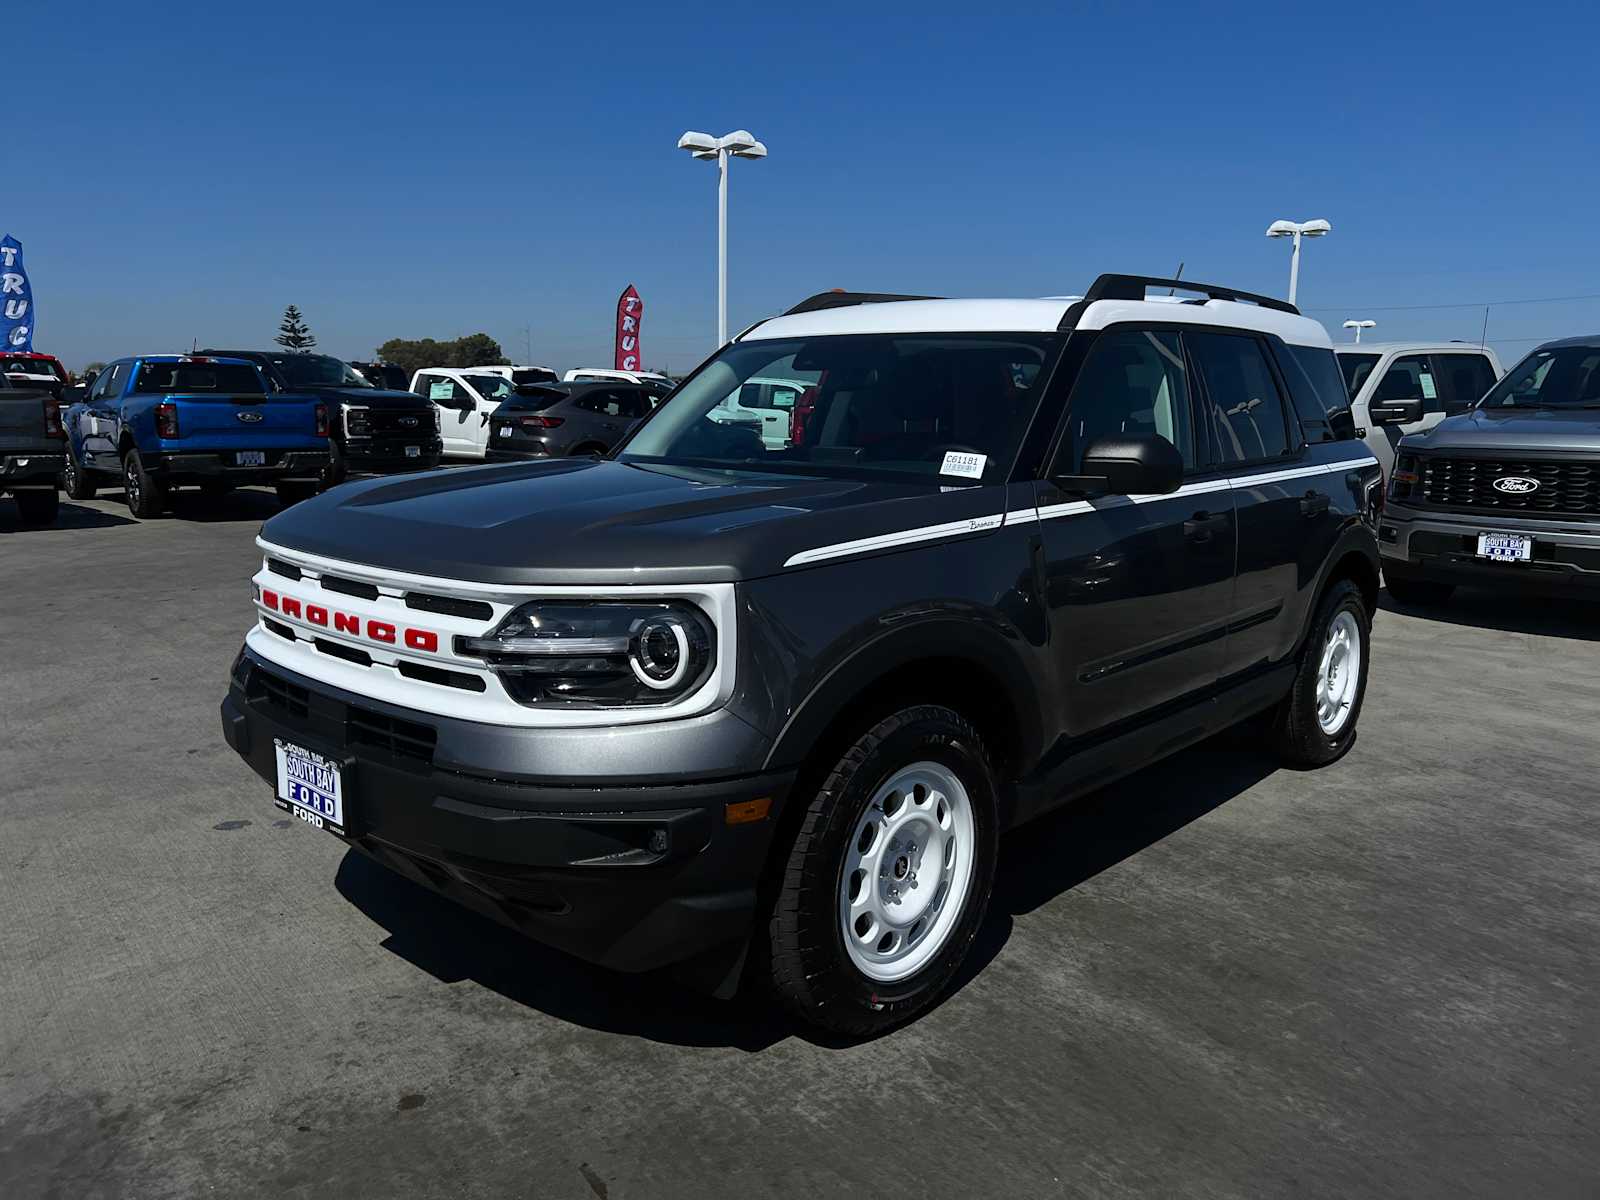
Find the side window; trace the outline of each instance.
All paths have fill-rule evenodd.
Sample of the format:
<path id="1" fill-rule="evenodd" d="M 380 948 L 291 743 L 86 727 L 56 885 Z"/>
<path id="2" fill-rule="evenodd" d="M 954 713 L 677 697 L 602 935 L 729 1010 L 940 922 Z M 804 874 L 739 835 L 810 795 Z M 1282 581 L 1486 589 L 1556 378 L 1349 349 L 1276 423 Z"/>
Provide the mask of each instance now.
<path id="1" fill-rule="evenodd" d="M 1329 348 L 1275 344 L 1282 373 L 1286 379 L 1305 440 L 1309 443 L 1353 438 L 1355 426 L 1344 378 L 1334 352 Z"/>
<path id="2" fill-rule="evenodd" d="M 418 389 L 431 401 L 450 407 L 463 407 L 471 404 L 471 399 L 463 386 L 451 378 L 425 374 L 419 382 Z"/>
<path id="3" fill-rule="evenodd" d="M 1206 408 L 1201 423 L 1207 432 L 1216 462 L 1225 464 L 1269 459 L 1282 456 L 1291 450 L 1287 432 L 1285 405 L 1260 343 L 1254 336 L 1217 333 L 1198 333 L 1186 337 L 1206 388 Z"/>
<path id="4" fill-rule="evenodd" d="M 652 408 L 650 392 L 642 387 L 637 389 L 627 389 L 619 393 L 622 404 L 622 415 L 630 420 L 639 418 L 648 414 Z"/>
<path id="5" fill-rule="evenodd" d="M 96 382 L 94 394 L 96 398 L 104 398 L 109 399 L 119 397 L 128 372 L 127 364 L 119 362 L 106 369 Z"/>
<path id="6" fill-rule="evenodd" d="M 1416 354 L 1399 357 L 1392 362 L 1377 385 L 1372 402 L 1378 404 L 1396 401 L 1422 399 L 1424 413 L 1444 412 L 1444 405 L 1433 371 L 1429 354 Z"/>
<path id="7" fill-rule="evenodd" d="M 1101 335 L 1074 384 L 1068 406 L 1068 425 L 1058 459 L 1062 473 L 1075 474 L 1080 470 L 1084 450 L 1094 439 L 1126 433 L 1157 434 L 1175 445 L 1189 466 L 1195 465 L 1187 375 L 1179 338 L 1175 332 L 1118 330 Z"/>
<path id="8" fill-rule="evenodd" d="M 1445 412 L 1456 413 L 1464 411 L 1484 395 L 1495 383 L 1494 372 L 1486 356 L 1479 354 L 1442 354 L 1433 356 L 1436 372 L 1445 385 Z"/>

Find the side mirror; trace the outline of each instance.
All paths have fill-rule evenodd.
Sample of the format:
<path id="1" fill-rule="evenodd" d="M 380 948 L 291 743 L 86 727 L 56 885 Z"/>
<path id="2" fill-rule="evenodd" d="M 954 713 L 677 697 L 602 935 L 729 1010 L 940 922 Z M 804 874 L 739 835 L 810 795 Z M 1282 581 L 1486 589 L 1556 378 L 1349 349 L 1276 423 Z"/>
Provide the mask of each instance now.
<path id="1" fill-rule="evenodd" d="M 1094 439 L 1085 450 L 1080 475 L 1055 477 L 1054 482 L 1067 491 L 1100 492 L 1116 495 L 1160 495 L 1174 493 L 1182 484 L 1184 464 L 1181 454 L 1171 442 L 1155 434 L 1121 434 Z"/>
<path id="2" fill-rule="evenodd" d="M 1416 422 L 1422 419 L 1424 402 L 1420 397 L 1402 400 L 1393 400 L 1369 406 L 1369 417 L 1372 423 L 1379 426 L 1396 425 Z"/>
<path id="3" fill-rule="evenodd" d="M 82 379 L 81 386 L 86 390 L 91 389 L 99 376 L 99 372 L 93 371 L 87 371 Z"/>

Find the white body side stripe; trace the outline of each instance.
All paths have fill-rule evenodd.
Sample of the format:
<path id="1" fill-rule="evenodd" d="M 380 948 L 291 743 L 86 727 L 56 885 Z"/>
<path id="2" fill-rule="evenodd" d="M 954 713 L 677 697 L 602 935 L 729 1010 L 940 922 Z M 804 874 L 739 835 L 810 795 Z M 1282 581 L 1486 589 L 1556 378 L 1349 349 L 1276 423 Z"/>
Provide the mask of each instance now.
<path id="1" fill-rule="evenodd" d="M 1238 490 L 1298 478 L 1329 474 L 1378 465 L 1375 457 L 1369 457 L 1186 484 L 1171 493 L 1109 497 L 1096 501 L 1072 501 L 1035 508 L 1023 508 L 989 516 L 928 526 L 829 545 L 801 552 L 787 559 L 784 567 L 793 567 L 841 557 L 904 546 L 1029 522 L 1090 513 L 1102 509 L 1141 504 L 1221 491 Z"/>

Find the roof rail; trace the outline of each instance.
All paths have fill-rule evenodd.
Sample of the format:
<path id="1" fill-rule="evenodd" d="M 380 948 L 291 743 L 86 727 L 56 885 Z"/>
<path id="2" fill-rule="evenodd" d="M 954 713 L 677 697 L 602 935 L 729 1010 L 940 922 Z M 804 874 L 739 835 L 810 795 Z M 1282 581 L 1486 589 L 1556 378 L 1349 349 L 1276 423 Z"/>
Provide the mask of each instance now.
<path id="1" fill-rule="evenodd" d="M 843 307 L 865 304 L 934 299 L 939 297 L 877 293 L 858 293 L 839 290 L 833 290 L 810 296 L 782 314 L 786 316 Z"/>
<path id="2" fill-rule="evenodd" d="M 1221 286 L 1186 280 L 1118 274 L 1102 274 L 1093 283 L 1084 297 L 1085 303 L 1105 299 L 1128 300 L 1144 300 L 1147 288 L 1158 287 L 1203 294 L 1209 299 L 1251 302 L 1263 307 L 1300 316 L 1297 306 L 1284 300 Z"/>

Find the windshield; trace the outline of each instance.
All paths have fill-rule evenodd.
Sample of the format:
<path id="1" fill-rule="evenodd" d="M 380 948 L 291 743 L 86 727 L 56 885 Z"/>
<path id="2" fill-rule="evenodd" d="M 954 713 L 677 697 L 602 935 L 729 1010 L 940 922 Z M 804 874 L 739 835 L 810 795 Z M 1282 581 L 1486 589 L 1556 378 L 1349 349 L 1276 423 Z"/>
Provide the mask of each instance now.
<path id="1" fill-rule="evenodd" d="M 1534 350 L 1485 395 L 1481 403 L 1483 407 L 1562 408 L 1600 408 L 1600 346 L 1590 345 Z"/>
<path id="2" fill-rule="evenodd" d="M 259 395 L 266 394 L 263 381 L 255 366 L 239 364 L 168 362 L 147 362 L 142 366 L 134 391 L 139 394 L 158 393 L 198 393 L 209 392 Z"/>
<path id="3" fill-rule="evenodd" d="M 733 345 L 681 386 L 628 443 L 622 461 L 846 477 L 913 477 L 930 481 L 999 483 L 1006 478 L 1038 401 L 1034 385 L 1059 341 L 1055 334 L 939 335 L 907 334 L 741 342 Z"/>
<path id="4" fill-rule="evenodd" d="M 1380 356 L 1376 354 L 1339 353 L 1337 357 L 1343 372 L 1349 399 L 1354 399 L 1379 360 Z"/>
<path id="5" fill-rule="evenodd" d="M 3 370 L 7 374 L 23 374 L 53 378 L 59 380 L 63 379 L 60 368 L 50 359 L 9 358 L 4 360 Z"/>
<path id="6" fill-rule="evenodd" d="M 271 362 L 290 390 L 324 387 L 368 388 L 373 385 L 351 366 L 331 356 L 295 353 L 272 356 Z"/>

